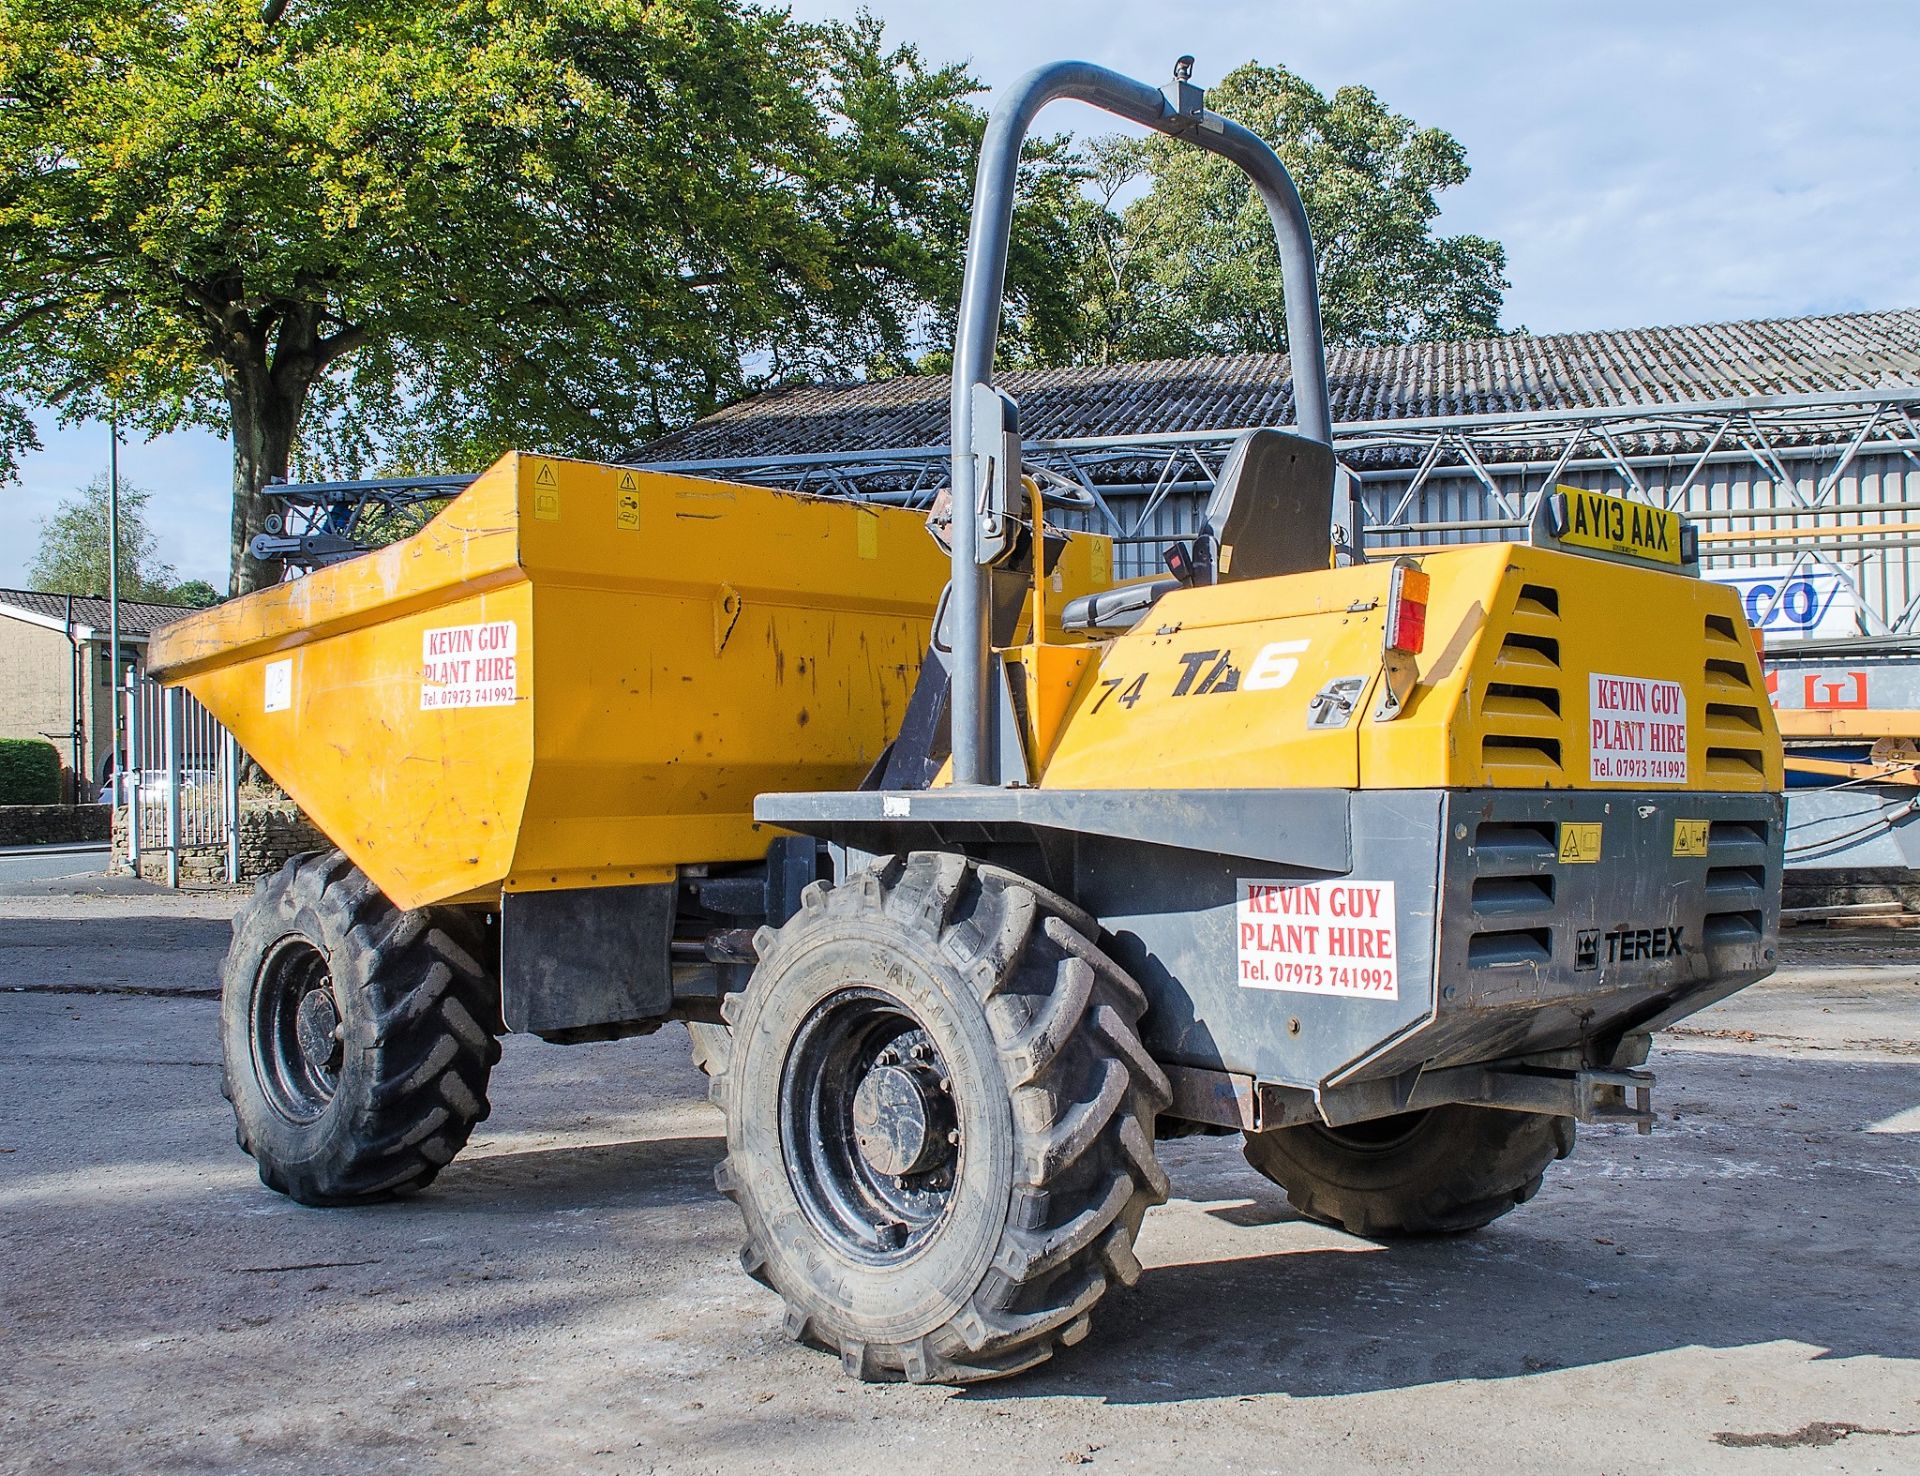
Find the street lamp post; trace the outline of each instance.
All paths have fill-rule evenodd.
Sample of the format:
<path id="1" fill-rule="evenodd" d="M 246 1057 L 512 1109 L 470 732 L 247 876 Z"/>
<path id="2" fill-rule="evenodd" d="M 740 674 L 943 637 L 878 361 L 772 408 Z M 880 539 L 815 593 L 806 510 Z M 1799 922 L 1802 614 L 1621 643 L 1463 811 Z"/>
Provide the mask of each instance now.
<path id="1" fill-rule="evenodd" d="M 114 810 L 118 810 L 124 783 L 124 755 L 121 685 L 121 632 L 120 628 L 118 546 L 119 524 L 118 486 L 118 435 L 116 410 L 110 418 L 109 507 L 109 574 L 110 656 L 109 661 L 112 719 L 112 766 L 111 793 Z"/>

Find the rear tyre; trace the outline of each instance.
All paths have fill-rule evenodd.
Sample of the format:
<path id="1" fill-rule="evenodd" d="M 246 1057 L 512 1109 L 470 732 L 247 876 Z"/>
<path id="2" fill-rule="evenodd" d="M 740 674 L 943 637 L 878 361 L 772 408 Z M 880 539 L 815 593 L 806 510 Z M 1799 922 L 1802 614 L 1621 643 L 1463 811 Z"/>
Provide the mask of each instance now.
<path id="1" fill-rule="evenodd" d="M 1291 1204 L 1304 1215 L 1368 1237 L 1455 1233 L 1480 1228 L 1531 1198 L 1540 1188 L 1546 1167 L 1571 1153 L 1575 1139 L 1574 1119 L 1453 1104 L 1336 1128 L 1314 1124 L 1247 1135 L 1244 1152 L 1250 1165 L 1285 1190 Z"/>
<path id="2" fill-rule="evenodd" d="M 263 1183 L 307 1205 L 338 1205 L 386 1198 L 425 1187 L 465 1144 L 474 1125 L 486 1117 L 489 1070 L 500 1054 L 498 988 L 481 919 L 449 908 L 401 912 L 339 852 L 300 855 L 260 885 L 237 917 L 223 974 L 222 1027 L 226 1094 L 233 1105 L 238 1145 L 256 1159 Z"/>
<path id="3" fill-rule="evenodd" d="M 785 1298 L 790 1336 L 838 1355 L 860 1379 L 964 1383 L 1024 1370 L 1086 1335 L 1091 1310 L 1112 1284 L 1138 1280 L 1133 1242 L 1146 1208 L 1165 1199 L 1166 1180 L 1153 1155 L 1154 1117 L 1171 1099 L 1166 1078 L 1139 1043 L 1143 992 L 1093 944 L 1094 922 L 1070 903 L 1008 872 L 942 853 L 889 858 L 835 889 L 814 883 L 793 919 L 755 940 L 760 960 L 747 991 L 728 999 L 733 1049 L 711 1092 L 727 1114 L 728 1155 L 715 1176 L 746 1221 L 742 1266 Z"/>
<path id="4" fill-rule="evenodd" d="M 689 1020 L 687 1027 L 690 1036 L 692 1061 L 695 1067 L 711 1078 L 724 1069 L 731 1046 L 731 1032 L 725 1024 Z"/>

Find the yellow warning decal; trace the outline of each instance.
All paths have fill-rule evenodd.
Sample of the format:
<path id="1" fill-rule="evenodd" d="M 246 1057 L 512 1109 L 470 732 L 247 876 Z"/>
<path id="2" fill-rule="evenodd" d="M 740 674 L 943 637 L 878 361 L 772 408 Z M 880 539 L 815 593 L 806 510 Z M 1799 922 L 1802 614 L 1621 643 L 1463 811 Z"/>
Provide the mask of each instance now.
<path id="1" fill-rule="evenodd" d="M 541 462 L 537 467 L 534 479 L 534 515 L 537 520 L 556 521 L 560 519 L 560 508 L 557 478 L 551 463 Z"/>
<path id="2" fill-rule="evenodd" d="M 857 552 L 860 559 L 876 559 L 878 554 L 879 515 L 867 508 L 859 508 L 856 515 Z"/>
<path id="3" fill-rule="evenodd" d="M 1674 821 L 1672 849 L 1671 854 L 1676 857 L 1705 857 L 1708 853 L 1708 839 L 1710 828 L 1710 821 L 1702 819 L 1678 819 Z"/>
<path id="4" fill-rule="evenodd" d="M 1603 826 L 1599 823 L 1563 823 L 1560 828 L 1559 862 L 1567 864 L 1594 863 L 1601 859 Z"/>
<path id="5" fill-rule="evenodd" d="M 624 471 L 619 478 L 615 504 L 615 521 L 618 528 L 629 531 L 637 531 L 640 526 L 640 501 L 636 475 L 631 471 Z"/>

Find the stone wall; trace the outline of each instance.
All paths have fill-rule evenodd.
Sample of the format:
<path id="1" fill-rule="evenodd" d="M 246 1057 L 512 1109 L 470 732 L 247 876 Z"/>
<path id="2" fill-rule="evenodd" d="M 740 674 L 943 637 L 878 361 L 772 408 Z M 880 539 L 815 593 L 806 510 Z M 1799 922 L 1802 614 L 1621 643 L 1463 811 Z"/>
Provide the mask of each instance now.
<path id="1" fill-rule="evenodd" d="M 243 789 L 240 808 L 240 874 L 246 884 L 279 870 L 292 856 L 305 852 L 332 849 L 332 844 L 291 799 L 277 792 L 251 796 Z"/>
<path id="2" fill-rule="evenodd" d="M 64 843 L 97 843 L 109 840 L 109 808 L 101 805 L 0 805 L 0 846 Z"/>
<path id="3" fill-rule="evenodd" d="M 331 849 L 331 844 L 290 798 L 277 791 L 242 786 L 239 807 L 239 884 L 246 887 L 281 868 L 289 858 L 302 852 Z M 225 885 L 227 856 L 225 845 L 188 847 L 180 853 L 180 879 L 185 886 Z M 142 854 L 141 875 L 150 880 L 165 882 L 168 861 L 165 852 Z M 121 816 L 116 815 L 113 837 L 113 857 L 117 867 L 125 865 L 125 836 Z"/>
<path id="4" fill-rule="evenodd" d="M 1788 872 L 1783 885 L 1783 906 L 1788 909 L 1817 908 L 1876 909 L 1887 920 L 1920 918 L 1920 874 L 1903 870 L 1863 868 L 1845 871 Z"/>

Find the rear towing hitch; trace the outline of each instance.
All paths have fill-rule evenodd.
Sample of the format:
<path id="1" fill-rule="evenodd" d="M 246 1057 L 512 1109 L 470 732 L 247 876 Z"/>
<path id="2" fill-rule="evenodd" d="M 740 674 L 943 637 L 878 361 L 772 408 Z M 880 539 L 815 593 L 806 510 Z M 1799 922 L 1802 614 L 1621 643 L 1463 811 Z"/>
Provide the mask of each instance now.
<path id="1" fill-rule="evenodd" d="M 1424 1073 L 1414 1088 L 1409 1107 L 1425 1107 L 1448 1102 L 1572 1117 L 1583 1123 L 1631 1123 L 1639 1134 L 1650 1134 L 1656 1118 L 1650 1103 L 1654 1078 L 1651 1072 L 1629 1069 L 1595 1069 L 1561 1070 L 1524 1067 L 1463 1067 Z"/>

